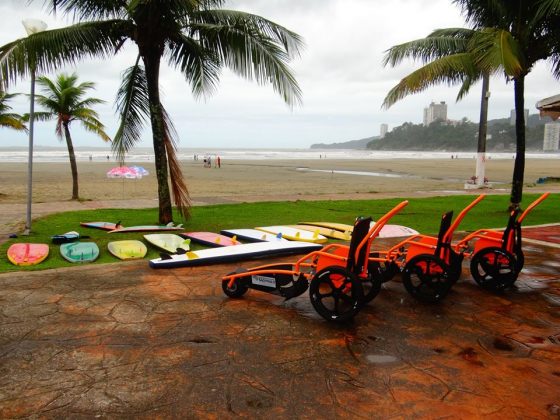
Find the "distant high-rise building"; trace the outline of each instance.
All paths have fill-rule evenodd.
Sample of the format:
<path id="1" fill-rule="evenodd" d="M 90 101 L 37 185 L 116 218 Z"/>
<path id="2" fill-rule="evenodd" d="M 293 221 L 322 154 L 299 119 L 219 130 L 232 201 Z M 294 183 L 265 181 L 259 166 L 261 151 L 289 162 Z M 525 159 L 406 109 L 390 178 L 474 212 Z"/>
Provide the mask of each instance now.
<path id="1" fill-rule="evenodd" d="M 560 122 L 554 122 L 545 124 L 544 132 L 543 151 L 558 151 L 560 148 Z"/>
<path id="2" fill-rule="evenodd" d="M 380 138 L 384 138 L 388 131 L 388 124 L 384 123 L 380 125 Z"/>
<path id="3" fill-rule="evenodd" d="M 424 126 L 428 126 L 433 122 L 437 120 L 446 121 L 447 119 L 447 104 L 443 101 L 438 104 L 433 102 L 426 108 L 424 108 L 424 112 L 423 121 Z"/>
<path id="4" fill-rule="evenodd" d="M 516 118 L 515 109 L 512 109 L 510 112 L 510 125 L 513 126 L 515 125 Z M 529 109 L 524 109 L 525 123 L 527 123 L 529 116 Z"/>

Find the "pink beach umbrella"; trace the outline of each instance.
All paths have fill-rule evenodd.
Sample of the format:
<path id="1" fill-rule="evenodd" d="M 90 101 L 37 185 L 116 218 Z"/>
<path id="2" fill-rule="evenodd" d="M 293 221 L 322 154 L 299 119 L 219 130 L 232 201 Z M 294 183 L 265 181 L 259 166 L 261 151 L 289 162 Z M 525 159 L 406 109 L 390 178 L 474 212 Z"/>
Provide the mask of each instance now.
<path id="1" fill-rule="evenodd" d="M 138 179 L 142 178 L 142 174 L 129 167 L 123 166 L 116 167 L 109 170 L 106 174 L 108 178 L 115 178 Z"/>

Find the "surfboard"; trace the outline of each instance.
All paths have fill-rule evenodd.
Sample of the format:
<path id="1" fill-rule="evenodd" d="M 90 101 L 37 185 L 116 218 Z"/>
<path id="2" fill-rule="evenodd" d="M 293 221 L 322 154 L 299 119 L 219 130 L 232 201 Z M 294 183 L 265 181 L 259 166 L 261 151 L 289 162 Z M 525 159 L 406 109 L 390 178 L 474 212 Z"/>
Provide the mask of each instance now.
<path id="1" fill-rule="evenodd" d="M 109 231 L 108 233 L 119 233 L 142 232 L 148 232 L 169 231 L 180 231 L 184 230 L 182 225 L 175 226 L 161 225 L 140 225 L 138 226 L 122 227 Z"/>
<path id="2" fill-rule="evenodd" d="M 328 241 L 326 237 L 315 232 L 311 232 L 307 230 L 295 228 L 287 226 L 266 226 L 264 227 L 256 227 L 255 229 L 276 235 L 281 234 L 283 238 L 290 240 L 296 241 L 300 241 L 316 243 L 324 243 Z"/>
<path id="3" fill-rule="evenodd" d="M 143 258 L 147 253 L 147 249 L 146 245 L 142 242 L 138 240 L 123 240 L 119 241 L 113 241 L 108 243 L 108 251 L 113 255 L 118 258 L 122 260 L 137 259 Z"/>
<path id="4" fill-rule="evenodd" d="M 91 262 L 95 260 L 99 255 L 99 248 L 95 243 L 91 242 L 74 242 L 70 243 L 65 243 L 60 246 L 60 252 L 63 258 L 70 262 L 75 263 L 82 263 Z"/>
<path id="5" fill-rule="evenodd" d="M 286 242 L 288 240 L 281 237 L 283 236 L 269 233 L 261 231 L 254 229 L 228 229 L 220 231 L 220 233 L 226 236 L 231 237 L 237 237 L 237 238 L 247 242 L 269 242 L 282 241 Z"/>
<path id="6" fill-rule="evenodd" d="M 418 234 L 419 232 L 409 227 L 400 225 L 388 224 L 383 227 L 380 232 L 378 237 L 383 238 L 404 237 Z M 318 222 L 300 222 L 299 224 L 303 225 L 316 226 L 333 229 L 344 232 L 352 232 L 354 226 L 340 223 Z"/>
<path id="7" fill-rule="evenodd" d="M 102 222 L 81 222 L 80 225 L 84 227 L 100 229 L 110 231 L 114 230 L 118 228 L 122 228 L 122 227 L 118 221 L 115 225 L 115 223 L 108 222 L 104 222 L 100 221 Z"/>
<path id="8" fill-rule="evenodd" d="M 174 234 L 148 234 L 143 236 L 147 242 L 167 252 L 172 253 L 184 253 L 190 249 L 190 239 L 185 239 L 178 235 Z"/>
<path id="9" fill-rule="evenodd" d="M 312 232 L 316 232 L 326 237 L 335 239 L 349 241 L 351 238 L 351 231 L 344 232 L 330 228 L 322 227 L 318 226 L 304 225 L 287 225 L 294 228 L 306 230 Z"/>
<path id="10" fill-rule="evenodd" d="M 80 234 L 78 232 L 74 231 L 70 231 L 63 234 L 55 235 L 51 236 L 51 239 L 54 244 L 59 244 L 76 241 L 80 238 Z"/>
<path id="11" fill-rule="evenodd" d="M 184 238 L 190 239 L 194 242 L 198 243 L 205 246 L 214 247 L 221 247 L 242 244 L 234 238 L 231 238 L 227 236 L 216 233 L 210 232 L 184 232 L 179 235 Z"/>
<path id="12" fill-rule="evenodd" d="M 29 266 L 38 264 L 46 259 L 49 253 L 49 246 L 46 244 L 24 243 L 15 243 L 10 246 L 7 251 L 7 258 L 12 264 L 20 266 Z"/>
<path id="13" fill-rule="evenodd" d="M 267 257 L 303 254 L 321 249 L 322 245 L 307 242 L 285 241 L 277 241 L 275 242 L 260 242 L 216 248 L 212 248 L 201 250 L 180 255 L 174 255 L 162 254 L 161 258 L 150 260 L 149 265 L 153 268 L 173 268 L 204 265 L 219 263 L 227 263 L 245 260 Z"/>
<path id="14" fill-rule="evenodd" d="M 353 225 L 340 223 L 322 222 L 298 222 L 298 225 L 307 225 L 323 227 L 336 230 L 343 232 L 352 232 L 353 230 Z"/>

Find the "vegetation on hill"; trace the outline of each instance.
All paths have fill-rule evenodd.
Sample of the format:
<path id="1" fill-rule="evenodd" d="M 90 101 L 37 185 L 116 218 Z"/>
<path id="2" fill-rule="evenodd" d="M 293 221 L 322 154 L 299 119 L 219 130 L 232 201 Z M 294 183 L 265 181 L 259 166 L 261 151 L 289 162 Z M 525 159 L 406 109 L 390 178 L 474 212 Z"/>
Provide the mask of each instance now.
<path id="1" fill-rule="evenodd" d="M 357 149 L 359 150 L 366 149 L 368 144 L 373 141 L 379 138 L 378 136 L 373 136 L 375 137 L 370 137 L 362 139 L 336 143 L 327 144 L 323 143 L 314 144 L 309 147 L 312 149 Z"/>
<path id="2" fill-rule="evenodd" d="M 443 122 L 435 122 L 427 126 L 420 124 L 407 123 L 395 128 L 382 139 L 372 141 L 367 145 L 367 149 L 376 150 L 461 151 L 476 151 L 477 143 L 478 124 L 464 119 L 455 125 Z M 486 150 L 497 152 L 514 152 L 516 141 L 515 126 L 511 125 L 509 119 L 489 121 L 487 133 L 488 137 Z M 544 126 L 545 120 L 538 121 L 538 115 L 532 115 L 529 119 L 526 131 L 526 145 L 528 150 L 542 151 L 543 146 Z"/>

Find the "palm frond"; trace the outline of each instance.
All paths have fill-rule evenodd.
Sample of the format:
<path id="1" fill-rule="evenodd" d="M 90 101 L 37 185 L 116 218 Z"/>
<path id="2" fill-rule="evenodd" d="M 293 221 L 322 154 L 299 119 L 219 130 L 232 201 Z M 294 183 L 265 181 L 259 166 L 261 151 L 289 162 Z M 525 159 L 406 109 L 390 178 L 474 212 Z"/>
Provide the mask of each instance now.
<path id="1" fill-rule="evenodd" d="M 13 129 L 19 131 L 23 131 L 27 132 L 28 130 L 24 123 L 22 117 L 17 114 L 0 114 L 0 127 Z"/>
<path id="2" fill-rule="evenodd" d="M 144 124 L 148 120 L 150 115 L 147 84 L 145 72 L 143 67 L 139 65 L 139 56 L 135 64 L 123 73 L 123 79 L 117 94 L 116 107 L 120 115 L 120 125 L 114 137 L 112 145 L 112 149 L 118 161 L 123 164 L 127 152 L 139 141 Z"/>
<path id="3" fill-rule="evenodd" d="M 15 82 L 20 77 L 26 77 L 32 68 L 41 73 L 49 73 L 69 64 L 74 65 L 77 61 L 87 57 L 100 57 L 104 58 L 112 55 L 117 47 L 133 29 L 132 23 L 120 20 L 108 20 L 110 21 L 82 23 L 63 28 L 40 32 L 12 42 L 0 47 L 0 75 L 5 84 Z"/>
<path id="4" fill-rule="evenodd" d="M 179 69 L 184 75 L 187 81 L 191 85 L 193 93 L 197 97 L 204 95 L 211 95 L 215 90 L 218 84 L 220 71 L 220 63 L 217 57 L 211 51 L 204 49 L 198 42 L 181 34 L 169 40 L 167 52 L 169 64 Z"/>
<path id="5" fill-rule="evenodd" d="M 95 134 L 99 136 L 102 140 L 106 142 L 110 142 L 111 138 L 107 134 L 104 129 L 104 125 L 97 120 L 93 119 L 92 120 L 86 119 L 81 119 L 80 121 L 82 126 L 85 130 Z"/>
<path id="6" fill-rule="evenodd" d="M 478 32 L 471 40 L 471 45 L 469 49 L 473 55 L 473 59 L 475 63 L 482 71 L 490 73 L 495 73 L 502 70 L 510 77 L 516 77 L 522 75 L 525 70 L 525 63 L 521 62 L 523 55 L 521 50 L 517 42 L 513 37 L 511 33 L 505 30 L 492 28 L 486 28 Z"/>
<path id="7" fill-rule="evenodd" d="M 388 93 L 383 102 L 382 107 L 387 109 L 398 101 L 411 94 L 417 93 L 437 84 L 446 83 L 450 85 L 464 82 L 466 76 L 476 77 L 478 71 L 475 66 L 469 53 L 463 53 L 443 57 L 433 61 L 421 67 L 404 78 L 394 87 Z"/>
<path id="8" fill-rule="evenodd" d="M 34 120 L 37 121 L 42 122 L 49 121 L 55 118 L 55 114 L 48 112 L 38 111 L 34 111 L 33 116 L 34 114 Z M 30 119 L 30 115 L 29 113 L 25 113 L 22 117 L 23 121 L 28 122 Z"/>
<path id="9" fill-rule="evenodd" d="M 126 16 L 126 10 L 127 2 L 124 0 L 52 0 L 45 3 L 50 3 L 50 9 L 55 15 L 58 10 L 62 10 L 64 14 L 73 15 L 75 20 L 92 20 L 108 19 L 116 17 L 123 18 Z"/>
<path id="10" fill-rule="evenodd" d="M 190 215 L 191 202 L 187 186 L 185 184 L 181 168 L 180 162 L 177 155 L 177 133 L 166 110 L 162 106 L 164 133 L 164 143 L 166 151 L 169 172 L 170 184 L 174 202 L 179 212 L 184 219 L 188 219 Z"/>
<path id="11" fill-rule="evenodd" d="M 223 10 L 216 11 L 212 10 L 195 14 L 189 28 L 192 38 L 198 38 L 203 48 L 214 51 L 221 62 L 232 70 L 236 74 L 249 80 L 254 80 L 260 84 L 271 83 L 275 91 L 282 96 L 285 102 L 291 106 L 301 104 L 302 92 L 287 64 L 293 56 L 298 55 L 302 42 L 300 37 L 292 32 L 261 17 L 241 12 L 235 12 Z"/>
<path id="12" fill-rule="evenodd" d="M 473 30 L 462 28 L 448 28 L 435 30 L 425 38 L 418 39 L 394 46 L 386 51 L 383 60 L 383 65 L 394 67 L 399 64 L 405 59 L 410 59 L 419 61 L 424 64 L 447 55 L 463 52 L 467 50 L 469 40 L 473 35 Z"/>

